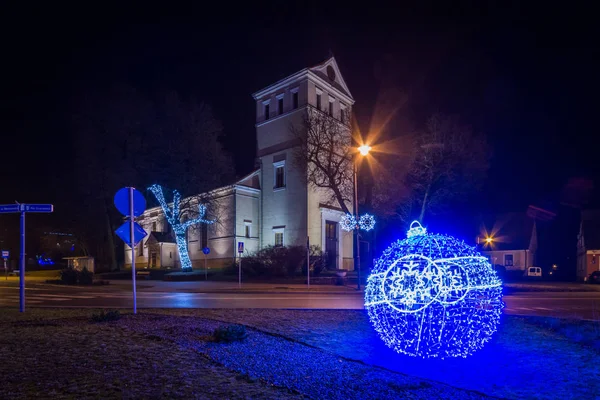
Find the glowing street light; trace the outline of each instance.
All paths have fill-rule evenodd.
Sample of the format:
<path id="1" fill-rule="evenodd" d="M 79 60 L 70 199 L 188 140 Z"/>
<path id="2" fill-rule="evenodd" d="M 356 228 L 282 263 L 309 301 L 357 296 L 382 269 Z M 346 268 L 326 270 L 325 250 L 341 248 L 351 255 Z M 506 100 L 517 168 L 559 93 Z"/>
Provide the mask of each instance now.
<path id="1" fill-rule="evenodd" d="M 359 147 L 358 148 L 359 153 L 363 156 L 369 155 L 368 154 L 371 149 L 372 149 L 371 146 L 367 145 L 368 144 L 364 144 Z"/>
<path id="2" fill-rule="evenodd" d="M 491 237 L 487 237 L 485 240 L 487 244 L 491 244 L 493 242 L 493 238 Z"/>

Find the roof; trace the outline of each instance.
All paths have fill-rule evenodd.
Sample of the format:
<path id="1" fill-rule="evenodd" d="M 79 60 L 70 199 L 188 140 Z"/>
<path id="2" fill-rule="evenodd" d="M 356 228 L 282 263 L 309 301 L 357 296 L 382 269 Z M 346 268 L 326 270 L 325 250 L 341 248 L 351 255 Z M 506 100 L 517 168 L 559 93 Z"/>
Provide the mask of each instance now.
<path id="1" fill-rule="evenodd" d="M 518 250 L 529 249 L 536 221 L 525 213 L 505 213 L 497 216 L 490 230 L 490 226 L 486 226 L 487 231 L 494 240 L 491 247 L 487 245 L 482 248 L 483 251 L 506 250 Z"/>
<path id="2" fill-rule="evenodd" d="M 346 99 L 344 100 L 353 104 L 354 100 L 341 74 L 335 58 L 332 56 L 321 63 L 309 68 L 305 68 L 273 83 L 262 89 L 252 94 L 252 97 L 257 100 L 270 93 L 278 89 L 286 86 L 303 77 L 312 75 L 316 78 L 316 80 L 330 86 Z M 332 69 L 334 73 L 331 78 L 329 77 L 328 68 Z"/>
<path id="3" fill-rule="evenodd" d="M 175 242 L 170 233 L 153 231 L 149 234 L 155 239 L 157 243 L 175 243 Z"/>
<path id="4" fill-rule="evenodd" d="M 593 250 L 600 249 L 600 210 L 586 210 L 581 212 L 581 227 L 584 243 L 585 248 L 588 250 Z"/>

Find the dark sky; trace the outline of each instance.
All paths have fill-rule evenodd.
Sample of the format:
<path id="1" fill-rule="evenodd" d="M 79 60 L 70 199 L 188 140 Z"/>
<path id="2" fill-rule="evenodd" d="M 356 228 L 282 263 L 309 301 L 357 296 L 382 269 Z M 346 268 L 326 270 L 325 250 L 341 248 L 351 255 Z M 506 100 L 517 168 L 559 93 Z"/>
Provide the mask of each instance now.
<path id="1" fill-rule="evenodd" d="M 68 122 L 79 95 L 104 85 L 123 81 L 148 92 L 168 88 L 194 96 L 213 105 L 217 117 L 225 124 L 225 146 L 234 156 L 239 176 L 253 168 L 255 139 L 253 92 L 287 75 L 325 60 L 331 50 L 356 101 L 355 110 L 361 130 L 367 132 L 373 115 L 389 114 L 400 91 L 406 98 L 388 126 L 390 136 L 400 133 L 406 120 L 418 121 L 435 111 L 457 113 L 488 137 L 495 151 L 485 190 L 477 199 L 490 211 L 520 210 L 532 203 L 557 205 L 561 189 L 571 177 L 594 178 L 598 172 L 598 123 L 598 33 L 591 9 L 563 4 L 563 8 L 506 5 L 502 8 L 482 6 L 480 2 L 453 3 L 452 8 L 431 3 L 419 9 L 412 7 L 376 9 L 364 2 L 362 8 L 304 3 L 295 6 L 280 2 L 257 5 L 253 14 L 230 5 L 229 10 L 195 9 L 168 10 L 143 7 L 90 9 L 52 8 L 3 9 L 1 94 L 2 98 L 2 186 L 0 202 L 27 201 L 54 202 L 58 208 L 75 183 L 72 159 L 74 134 Z"/>

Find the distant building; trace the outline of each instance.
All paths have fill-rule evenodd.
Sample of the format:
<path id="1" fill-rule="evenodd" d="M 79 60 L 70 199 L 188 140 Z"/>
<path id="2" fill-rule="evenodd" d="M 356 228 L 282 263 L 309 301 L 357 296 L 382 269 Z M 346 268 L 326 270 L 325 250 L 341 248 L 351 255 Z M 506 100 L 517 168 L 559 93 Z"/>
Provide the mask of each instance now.
<path id="1" fill-rule="evenodd" d="M 589 274 L 600 269 L 600 210 L 588 210 L 581 213 L 581 220 L 577 243 L 577 280 L 583 281 Z"/>
<path id="2" fill-rule="evenodd" d="M 507 213 L 497 217 L 492 229 L 488 230 L 489 233 L 487 237 L 479 237 L 478 240 L 481 252 L 490 259 L 490 263 L 496 267 L 501 266 L 505 268 L 507 272 L 514 271 L 525 271 L 530 267 L 534 266 L 536 262 L 536 254 L 538 246 L 537 230 L 535 220 L 525 213 Z"/>
<path id="3" fill-rule="evenodd" d="M 344 214 L 341 209 L 328 204 L 329 193 L 320 192 L 307 186 L 306 172 L 297 167 L 293 161 L 299 143 L 292 133 L 291 126 L 302 129 L 303 117 L 309 108 L 322 111 L 325 115 L 338 121 L 347 121 L 354 101 L 333 57 L 311 68 L 306 68 L 253 94 L 256 110 L 256 132 L 258 169 L 237 182 L 210 192 L 210 197 L 217 199 L 216 211 L 220 217 L 219 223 L 190 230 L 188 237 L 189 254 L 194 267 L 202 267 L 204 260 L 203 247 L 211 248 L 207 259 L 210 267 L 219 267 L 229 265 L 239 257 L 237 251 L 239 243 L 243 243 L 245 255 L 266 246 L 306 245 L 308 236 L 312 245 L 318 245 L 328 253 L 333 267 L 353 269 L 353 247 L 352 234 L 340 229 L 339 222 Z M 179 258 L 170 228 L 160 208 L 153 208 L 146 211 L 138 221 L 150 234 L 138 247 L 136 264 L 142 266 L 179 268 Z M 130 253 L 126 247 L 125 258 L 126 266 L 131 264 Z M 348 126 L 348 144 L 351 140 L 351 132 Z M 346 204 L 351 209 L 353 204 Z"/>

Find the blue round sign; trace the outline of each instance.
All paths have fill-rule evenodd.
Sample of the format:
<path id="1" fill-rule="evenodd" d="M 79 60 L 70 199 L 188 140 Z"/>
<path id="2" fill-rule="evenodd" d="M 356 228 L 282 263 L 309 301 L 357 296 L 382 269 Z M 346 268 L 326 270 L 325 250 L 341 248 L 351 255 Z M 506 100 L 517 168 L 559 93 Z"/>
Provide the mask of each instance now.
<path id="1" fill-rule="evenodd" d="M 130 216 L 130 209 L 129 200 L 130 194 L 129 192 L 130 188 L 126 187 L 121 189 L 115 194 L 114 199 L 114 203 L 116 207 L 119 212 L 126 216 Z M 134 188 L 133 189 L 133 215 L 136 217 L 142 215 L 146 208 L 146 201 L 142 193 Z"/>
<path id="2" fill-rule="evenodd" d="M 205 255 L 208 255 L 210 253 L 210 249 L 208 247 L 204 247 L 203 250 L 202 250 Z"/>

